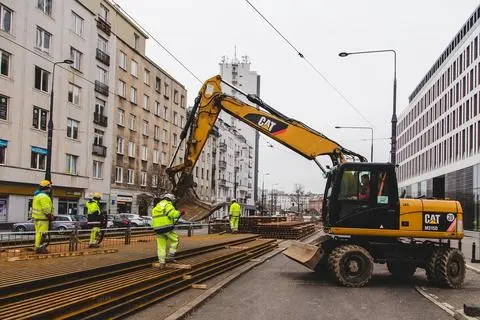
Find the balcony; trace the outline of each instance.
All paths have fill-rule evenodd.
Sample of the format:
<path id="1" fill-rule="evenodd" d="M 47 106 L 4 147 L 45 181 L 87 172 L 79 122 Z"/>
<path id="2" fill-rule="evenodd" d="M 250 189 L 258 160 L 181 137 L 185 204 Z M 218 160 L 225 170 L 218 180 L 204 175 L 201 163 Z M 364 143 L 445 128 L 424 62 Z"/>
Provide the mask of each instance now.
<path id="1" fill-rule="evenodd" d="M 106 157 L 106 155 L 107 147 L 105 146 L 93 144 L 92 153 L 94 155 L 100 156 L 102 157 Z"/>
<path id="2" fill-rule="evenodd" d="M 221 142 L 219 145 L 219 147 L 220 151 L 225 152 L 227 151 L 227 144 L 225 142 Z"/>
<path id="3" fill-rule="evenodd" d="M 96 59 L 103 63 L 104 64 L 108 66 L 110 66 L 110 56 L 108 54 L 97 48 L 96 51 Z"/>
<path id="4" fill-rule="evenodd" d="M 99 93 L 103 95 L 108 96 L 109 94 L 109 86 L 97 80 L 95 80 L 95 86 L 94 90 Z"/>
<path id="5" fill-rule="evenodd" d="M 97 28 L 98 28 L 103 31 L 103 32 L 109 36 L 110 36 L 111 32 L 111 27 L 110 23 L 107 22 L 102 19 L 103 18 L 98 17 L 97 20 Z"/>
<path id="6" fill-rule="evenodd" d="M 98 125 L 105 127 L 109 126 L 108 125 L 108 117 L 96 112 L 94 112 L 94 118 L 93 122 Z"/>
<path id="7" fill-rule="evenodd" d="M 219 163 L 219 168 L 222 169 L 226 169 L 226 161 L 222 160 L 220 160 Z"/>
<path id="8" fill-rule="evenodd" d="M 219 186 L 226 186 L 226 179 L 219 179 L 219 184 L 218 182 Z"/>

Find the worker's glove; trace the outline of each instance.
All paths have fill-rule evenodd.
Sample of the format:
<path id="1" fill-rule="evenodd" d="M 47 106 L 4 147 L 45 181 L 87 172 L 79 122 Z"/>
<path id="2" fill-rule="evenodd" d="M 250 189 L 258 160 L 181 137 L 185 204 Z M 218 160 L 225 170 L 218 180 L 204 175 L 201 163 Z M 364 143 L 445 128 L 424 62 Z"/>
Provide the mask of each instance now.
<path id="1" fill-rule="evenodd" d="M 180 216 L 186 215 L 184 214 L 186 213 L 184 209 L 181 209 L 180 212 Z"/>

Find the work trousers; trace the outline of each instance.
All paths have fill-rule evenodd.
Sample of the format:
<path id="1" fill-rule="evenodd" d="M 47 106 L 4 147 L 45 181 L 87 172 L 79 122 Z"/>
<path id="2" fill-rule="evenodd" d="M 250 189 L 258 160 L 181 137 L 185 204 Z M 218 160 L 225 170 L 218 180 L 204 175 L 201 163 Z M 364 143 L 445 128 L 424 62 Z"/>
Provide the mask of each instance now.
<path id="1" fill-rule="evenodd" d="M 41 242 L 42 236 L 44 233 L 48 232 L 49 225 L 49 221 L 47 220 L 34 220 L 35 232 L 35 248 L 40 248 L 41 246 Z"/>
<path id="2" fill-rule="evenodd" d="M 173 231 L 168 232 L 160 234 L 157 234 L 157 253 L 159 261 L 159 263 L 165 263 L 165 261 L 167 253 L 167 241 L 170 240 L 170 244 L 169 253 L 172 254 L 176 253 L 178 245 L 179 242 L 177 233 Z"/>
<path id="3" fill-rule="evenodd" d="M 97 242 L 97 238 L 100 232 L 100 228 L 98 227 L 93 227 L 90 234 L 90 239 L 89 244 L 96 244 Z"/>
<path id="4" fill-rule="evenodd" d="M 232 232 L 237 231 L 238 231 L 239 216 L 235 216 L 231 215 L 230 218 L 230 227 Z"/>

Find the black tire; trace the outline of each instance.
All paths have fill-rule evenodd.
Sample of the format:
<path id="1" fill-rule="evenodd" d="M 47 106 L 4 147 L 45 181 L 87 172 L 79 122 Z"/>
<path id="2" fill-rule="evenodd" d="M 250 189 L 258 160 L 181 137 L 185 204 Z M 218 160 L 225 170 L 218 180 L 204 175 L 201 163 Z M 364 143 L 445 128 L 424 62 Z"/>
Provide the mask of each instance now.
<path id="1" fill-rule="evenodd" d="M 22 226 L 17 226 L 15 229 L 16 232 L 26 232 L 26 227 Z"/>
<path id="2" fill-rule="evenodd" d="M 361 287 L 366 285 L 371 279 L 373 271 L 373 259 L 370 253 L 363 247 L 356 245 L 341 245 L 333 250 L 329 256 L 328 262 L 329 270 L 334 279 L 341 285 L 349 287 Z"/>
<path id="3" fill-rule="evenodd" d="M 65 235 L 67 230 L 67 228 L 63 226 L 61 226 L 57 228 L 58 234 L 59 235 Z"/>
<path id="4" fill-rule="evenodd" d="M 438 257 L 442 254 L 445 249 L 443 248 L 434 248 L 431 255 L 428 260 L 425 269 L 428 281 L 433 285 L 438 285 L 438 280 L 436 275 L 435 268 Z"/>
<path id="5" fill-rule="evenodd" d="M 458 288 L 462 287 L 465 276 L 466 270 L 465 260 L 462 252 L 457 249 L 450 248 L 443 251 L 441 255 L 437 258 L 435 268 L 435 273 L 439 284 L 445 287 L 452 288 Z"/>
<path id="6" fill-rule="evenodd" d="M 414 275 L 416 271 L 417 267 L 416 265 L 409 261 L 397 261 L 393 262 L 391 261 L 387 261 L 387 267 L 392 276 L 397 279 L 406 279 Z"/>

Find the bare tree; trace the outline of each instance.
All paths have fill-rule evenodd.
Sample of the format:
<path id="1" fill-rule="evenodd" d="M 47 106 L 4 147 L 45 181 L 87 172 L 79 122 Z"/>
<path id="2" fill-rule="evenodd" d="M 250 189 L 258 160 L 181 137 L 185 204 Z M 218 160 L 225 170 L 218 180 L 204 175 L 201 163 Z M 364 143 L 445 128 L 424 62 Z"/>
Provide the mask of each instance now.
<path id="1" fill-rule="evenodd" d="M 170 184 L 164 165 L 159 168 L 151 167 L 147 172 L 150 182 L 147 186 L 144 193 L 137 196 L 137 203 L 139 210 L 140 215 L 148 215 L 148 210 L 151 205 L 155 206 L 157 201 L 161 198 L 162 195 L 170 189 Z M 156 183 L 152 183 L 155 181 L 156 178 Z"/>
<path id="2" fill-rule="evenodd" d="M 303 206 L 305 192 L 304 191 L 304 186 L 300 184 L 296 183 L 294 186 L 294 190 L 292 195 L 290 195 L 290 198 L 292 202 L 292 204 L 297 206 L 297 210 L 298 214 L 301 214 L 301 206 Z"/>

